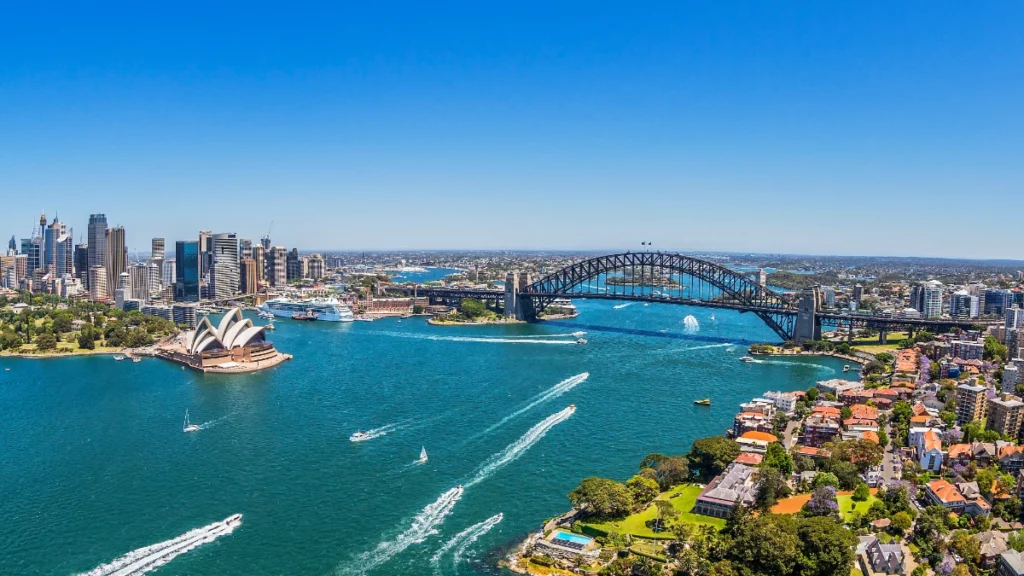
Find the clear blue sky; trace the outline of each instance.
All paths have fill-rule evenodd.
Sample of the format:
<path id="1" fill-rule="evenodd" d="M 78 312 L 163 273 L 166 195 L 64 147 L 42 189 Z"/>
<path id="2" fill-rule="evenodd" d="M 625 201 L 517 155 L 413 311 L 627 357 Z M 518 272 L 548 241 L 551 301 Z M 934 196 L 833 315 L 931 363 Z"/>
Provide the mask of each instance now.
<path id="1" fill-rule="evenodd" d="M 150 237 L 193 238 L 198 230 L 232 231 L 256 239 L 272 224 L 275 245 L 339 249 L 472 248 L 626 248 L 650 239 L 660 249 L 1024 258 L 1024 2 L 672 2 L 657 3 L 372 3 L 223 2 L 125 3 L 7 3 L 0 18 L 0 236 L 26 236 L 41 210 L 59 215 L 83 235 L 89 212 L 105 212 L 110 222 L 126 225 L 129 247 L 145 250 Z"/>

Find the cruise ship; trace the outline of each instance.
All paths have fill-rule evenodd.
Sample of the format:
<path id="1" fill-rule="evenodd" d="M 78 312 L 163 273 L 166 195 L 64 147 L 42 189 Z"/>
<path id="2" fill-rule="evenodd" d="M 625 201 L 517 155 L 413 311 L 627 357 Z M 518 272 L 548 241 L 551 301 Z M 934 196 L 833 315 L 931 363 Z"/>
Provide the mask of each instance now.
<path id="1" fill-rule="evenodd" d="M 288 298 L 280 298 L 266 301 L 262 306 L 262 310 L 281 318 L 292 318 L 298 315 L 308 316 L 315 315 L 315 320 L 335 322 L 351 322 L 355 319 L 350 308 L 332 296 L 325 298 L 302 300 L 295 300 Z"/>

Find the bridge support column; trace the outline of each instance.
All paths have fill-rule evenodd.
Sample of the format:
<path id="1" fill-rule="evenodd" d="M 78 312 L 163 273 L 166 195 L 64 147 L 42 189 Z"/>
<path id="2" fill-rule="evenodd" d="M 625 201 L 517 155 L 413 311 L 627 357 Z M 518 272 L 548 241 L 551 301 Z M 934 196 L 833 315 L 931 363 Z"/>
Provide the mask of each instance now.
<path id="1" fill-rule="evenodd" d="M 851 321 L 848 326 L 847 341 L 848 343 L 852 344 L 853 340 L 854 332 L 854 327 L 852 321 Z"/>
<path id="2" fill-rule="evenodd" d="M 518 317 L 518 296 L 519 290 L 518 279 L 518 275 L 514 270 L 506 275 L 504 299 L 504 315 L 507 317 Z"/>
<path id="3" fill-rule="evenodd" d="M 794 329 L 793 340 L 799 343 L 809 340 L 821 340 L 821 321 L 816 314 L 820 308 L 820 295 L 817 287 L 803 289 L 798 306 L 798 312 Z"/>
<path id="4" fill-rule="evenodd" d="M 884 329 L 879 331 L 878 343 L 881 344 L 886 344 L 887 342 L 887 333 Z"/>

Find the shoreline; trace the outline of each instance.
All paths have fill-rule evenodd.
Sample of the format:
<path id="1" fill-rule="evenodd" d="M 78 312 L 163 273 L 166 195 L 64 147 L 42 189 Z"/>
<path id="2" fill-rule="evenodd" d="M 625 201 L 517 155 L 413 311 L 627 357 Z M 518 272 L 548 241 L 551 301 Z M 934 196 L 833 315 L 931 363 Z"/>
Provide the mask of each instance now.
<path id="1" fill-rule="evenodd" d="M 434 326 L 475 326 L 498 325 L 510 325 L 527 324 L 527 321 L 513 320 L 491 320 L 475 322 L 449 321 L 437 320 L 433 318 L 427 319 L 427 324 Z"/>
<path id="2" fill-rule="evenodd" d="M 748 349 L 748 353 L 752 356 L 785 357 L 791 357 L 795 356 L 804 357 L 829 357 L 838 359 L 857 364 L 862 366 L 867 364 L 868 360 L 853 356 L 832 352 L 809 352 L 805 351 L 795 352 L 753 352 Z"/>
<path id="3" fill-rule="evenodd" d="M 84 351 L 48 353 L 41 354 L 37 353 L 23 353 L 19 352 L 13 353 L 6 352 L 0 353 L 0 358 L 17 358 L 40 359 L 63 358 L 68 358 L 86 356 L 106 355 L 127 354 L 128 352 L 122 348 L 115 350 L 108 350 L 96 351 L 94 350 Z"/>

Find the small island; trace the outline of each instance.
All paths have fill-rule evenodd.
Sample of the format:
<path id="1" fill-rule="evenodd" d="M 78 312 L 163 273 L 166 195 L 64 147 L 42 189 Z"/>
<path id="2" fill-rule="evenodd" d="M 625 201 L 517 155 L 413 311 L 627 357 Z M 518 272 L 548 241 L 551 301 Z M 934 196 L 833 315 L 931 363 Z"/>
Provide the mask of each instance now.
<path id="1" fill-rule="evenodd" d="M 434 316 L 428 320 L 428 324 L 439 326 L 493 325 L 516 324 L 522 324 L 526 322 L 514 318 L 504 316 L 488 308 L 482 300 L 467 298 L 462 300 L 458 308 L 452 310 L 446 314 Z"/>

